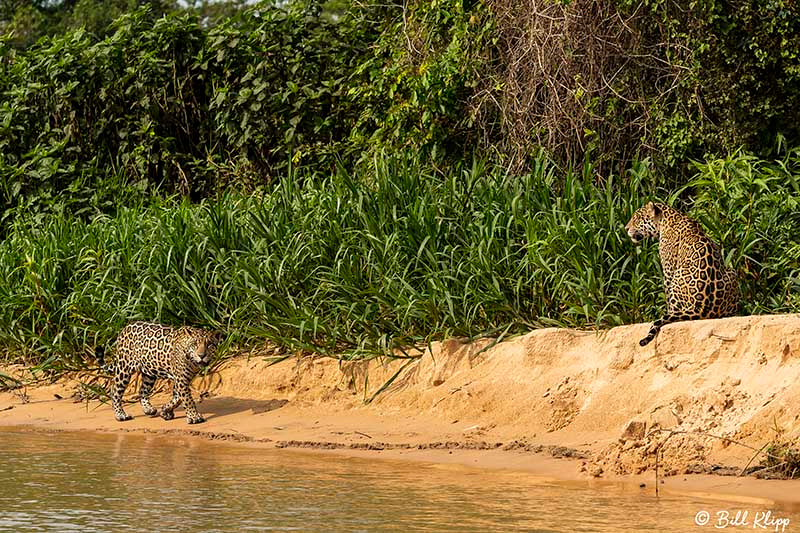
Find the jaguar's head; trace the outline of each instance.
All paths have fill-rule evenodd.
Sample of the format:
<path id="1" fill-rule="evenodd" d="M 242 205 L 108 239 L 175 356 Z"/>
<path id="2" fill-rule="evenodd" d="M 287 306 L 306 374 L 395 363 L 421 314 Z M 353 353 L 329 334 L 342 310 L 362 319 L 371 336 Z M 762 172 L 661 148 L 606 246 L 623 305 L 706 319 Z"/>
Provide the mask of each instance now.
<path id="1" fill-rule="evenodd" d="M 185 352 L 188 359 L 195 364 L 203 366 L 208 365 L 215 356 L 217 347 L 221 340 L 221 334 L 218 332 L 205 330 L 198 328 L 185 328 L 188 329 L 189 338 L 187 343 Z"/>
<path id="2" fill-rule="evenodd" d="M 659 225 L 663 215 L 664 206 L 649 202 L 634 213 L 625 228 L 629 236 L 634 243 L 638 243 L 647 237 L 659 238 Z"/>

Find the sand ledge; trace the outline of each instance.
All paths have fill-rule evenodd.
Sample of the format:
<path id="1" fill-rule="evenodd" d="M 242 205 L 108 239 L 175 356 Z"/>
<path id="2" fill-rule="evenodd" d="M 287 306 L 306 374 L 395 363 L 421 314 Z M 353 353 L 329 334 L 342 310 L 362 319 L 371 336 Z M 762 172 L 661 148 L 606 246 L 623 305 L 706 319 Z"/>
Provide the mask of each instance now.
<path id="1" fill-rule="evenodd" d="M 259 446 L 312 449 L 317 451 L 522 470 L 557 479 L 620 479 L 654 488 L 655 449 L 661 449 L 662 489 L 800 504 L 800 482 L 692 475 L 684 472 L 712 470 L 715 465 L 727 465 L 733 472 L 745 466 L 758 448 L 771 441 L 799 443 L 800 421 L 800 315 L 778 315 L 703 321 L 667 326 L 652 345 L 641 349 L 636 341 L 647 332 L 647 325 L 624 326 L 600 333 L 559 329 L 538 330 L 495 345 L 488 338 L 468 345 L 455 340 L 435 344 L 416 361 L 376 360 L 366 363 L 347 363 L 319 357 L 294 358 L 270 367 L 264 357 L 234 357 L 216 373 L 194 381 L 195 388 L 206 393 L 198 408 L 208 419 L 202 426 L 190 426 L 178 415 L 171 422 L 144 416 L 137 404 L 126 407 L 135 420 L 117 424 L 107 404 L 71 401 L 79 375 L 23 391 L 0 393 L 0 425 L 48 429 L 176 433 Z M 397 379 L 375 396 L 399 369 Z M 165 400 L 163 391 L 154 404 Z"/>

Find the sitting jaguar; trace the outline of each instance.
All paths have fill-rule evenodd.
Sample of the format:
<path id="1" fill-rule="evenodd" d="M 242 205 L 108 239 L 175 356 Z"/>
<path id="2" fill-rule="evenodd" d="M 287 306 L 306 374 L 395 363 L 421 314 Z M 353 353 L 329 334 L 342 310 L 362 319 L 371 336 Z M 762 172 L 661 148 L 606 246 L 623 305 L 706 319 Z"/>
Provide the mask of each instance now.
<path id="1" fill-rule="evenodd" d="M 663 274 L 667 313 L 653 323 L 647 336 L 639 341 L 640 346 L 645 346 L 653 340 L 662 326 L 677 321 L 726 317 L 734 314 L 738 311 L 740 296 L 736 271 L 725 267 L 719 246 L 704 234 L 698 222 L 664 204 L 649 202 L 634 213 L 625 227 L 630 238 L 635 244 L 650 236 L 659 241 L 659 253 Z"/>
<path id="2" fill-rule="evenodd" d="M 104 350 L 101 346 L 94 349 L 99 365 L 113 374 L 112 405 L 116 420 L 125 421 L 133 418 L 122 409 L 122 397 L 134 372 L 141 372 L 140 401 L 145 415 L 154 416 L 159 413 L 151 404 L 149 398 L 156 380 L 160 378 L 173 380 L 173 394 L 171 400 L 162 407 L 160 415 L 166 420 L 174 419 L 174 409 L 183 403 L 189 425 L 206 421 L 198 412 L 190 391 L 191 381 L 214 356 L 220 337 L 218 333 L 194 327 L 182 327 L 176 328 L 148 322 L 134 322 L 125 326 L 118 335 L 115 346 L 116 358 L 108 365 L 104 365 Z"/>

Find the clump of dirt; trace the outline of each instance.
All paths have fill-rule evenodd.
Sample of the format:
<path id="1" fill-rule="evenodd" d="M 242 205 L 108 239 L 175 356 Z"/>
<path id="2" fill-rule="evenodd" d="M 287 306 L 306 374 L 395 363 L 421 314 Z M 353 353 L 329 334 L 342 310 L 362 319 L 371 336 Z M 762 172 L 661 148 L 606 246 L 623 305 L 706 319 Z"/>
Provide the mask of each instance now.
<path id="1" fill-rule="evenodd" d="M 726 377 L 718 384 L 684 393 L 677 393 L 665 403 L 654 406 L 646 419 L 632 420 L 621 434 L 618 440 L 609 444 L 597 454 L 595 463 L 603 467 L 605 471 L 620 475 L 636 474 L 655 469 L 657 464 L 668 473 L 697 473 L 698 465 L 707 465 L 709 453 L 719 447 L 723 448 L 737 443 L 739 426 L 743 415 L 747 417 L 748 393 L 740 389 L 741 379 Z M 711 464 L 701 469 L 705 473 L 717 473 Z"/>

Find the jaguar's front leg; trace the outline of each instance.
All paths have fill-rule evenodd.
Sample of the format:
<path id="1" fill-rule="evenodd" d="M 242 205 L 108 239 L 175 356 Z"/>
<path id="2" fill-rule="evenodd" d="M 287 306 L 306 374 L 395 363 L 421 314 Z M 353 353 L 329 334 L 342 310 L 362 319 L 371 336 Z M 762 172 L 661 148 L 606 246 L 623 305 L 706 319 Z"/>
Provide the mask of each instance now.
<path id="1" fill-rule="evenodd" d="M 183 403 L 186 411 L 187 423 L 192 424 L 204 423 L 205 419 L 197 410 L 196 405 L 191 395 L 189 381 L 179 388 Z"/>
<path id="2" fill-rule="evenodd" d="M 172 397 L 169 402 L 168 402 L 162 406 L 160 416 L 165 420 L 172 420 L 174 417 L 174 409 L 181 404 L 181 398 L 179 392 L 179 388 L 176 382 L 173 387 L 173 393 Z"/>

